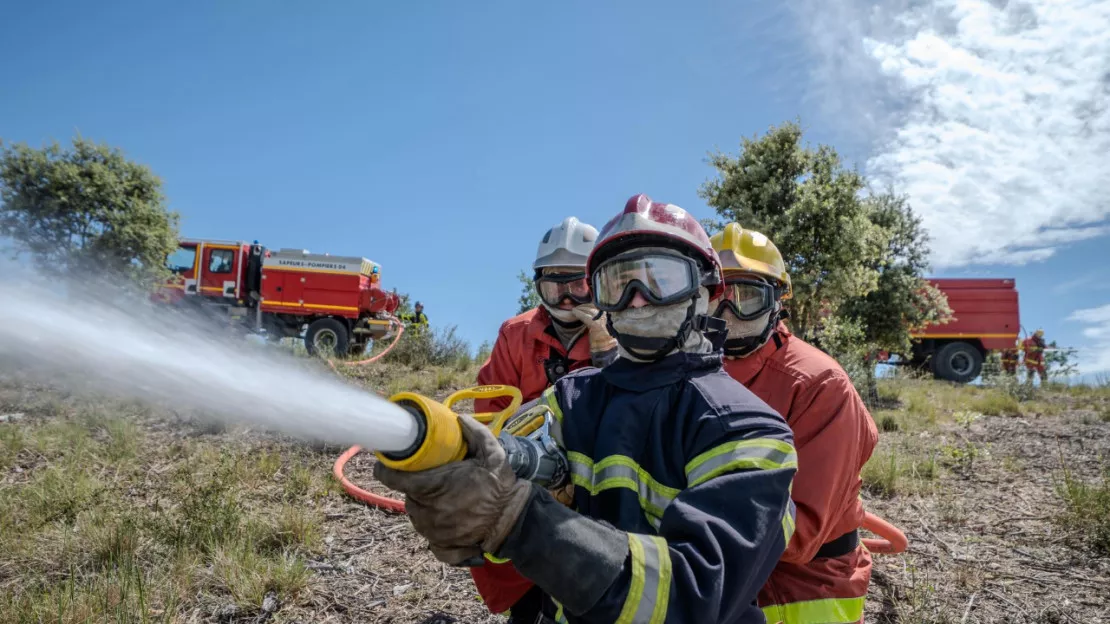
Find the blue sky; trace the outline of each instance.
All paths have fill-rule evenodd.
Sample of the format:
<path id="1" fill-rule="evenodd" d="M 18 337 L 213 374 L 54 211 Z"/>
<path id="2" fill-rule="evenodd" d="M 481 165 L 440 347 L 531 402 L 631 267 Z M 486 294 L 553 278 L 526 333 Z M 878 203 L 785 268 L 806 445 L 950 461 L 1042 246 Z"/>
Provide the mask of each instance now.
<path id="1" fill-rule="evenodd" d="M 696 191 L 714 173 L 703 160 L 711 149 L 735 150 L 740 138 L 800 116 L 810 141 L 832 143 L 850 163 L 862 166 L 877 153 L 875 140 L 906 126 L 895 123 L 873 132 L 832 107 L 836 86 L 830 52 L 813 43 L 814 18 L 792 6 L 765 3 L 622 3 L 367 3 L 198 2 L 171 6 L 136 2 L 7 4 L 0 12 L 0 139 L 40 145 L 53 138 L 66 143 L 75 133 L 119 147 L 162 177 L 172 208 L 182 213 L 185 236 L 241 239 L 335 254 L 364 256 L 383 264 L 384 282 L 423 301 L 433 324 L 453 324 L 475 347 L 516 311 L 517 272 L 529 265 L 543 231 L 570 214 L 600 226 L 639 191 L 682 206 L 699 216 L 712 216 Z M 1084 333 L 1103 321 L 1068 321 L 1073 311 L 1110 304 L 1105 234 L 1101 231 L 1085 236 L 1056 236 L 1064 241 L 1025 265 L 965 265 L 969 259 L 946 255 L 952 265 L 935 274 L 1016 277 L 1025 327 L 1044 326 L 1049 339 L 1084 348 Z M 1000 258 L 1010 243 L 1028 246 L 1028 240 L 1014 239 L 980 257 Z"/>

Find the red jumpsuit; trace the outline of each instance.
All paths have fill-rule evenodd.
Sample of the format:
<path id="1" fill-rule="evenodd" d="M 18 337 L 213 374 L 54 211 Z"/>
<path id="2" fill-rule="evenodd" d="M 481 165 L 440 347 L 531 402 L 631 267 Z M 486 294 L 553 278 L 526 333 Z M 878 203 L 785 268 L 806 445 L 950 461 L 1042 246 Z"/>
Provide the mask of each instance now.
<path id="1" fill-rule="evenodd" d="M 862 623 L 864 603 L 871 577 L 871 554 L 852 535 L 861 525 L 865 513 L 859 496 L 862 483 L 860 473 L 878 442 L 878 432 L 873 420 L 845 372 L 834 359 L 796 337 L 780 322 L 768 343 L 746 358 L 726 359 L 725 370 L 782 415 L 794 431 L 799 467 L 793 483 L 792 495 L 797 507 L 796 530 L 785 552 L 757 598 L 770 624 Z M 827 545 L 820 558 L 817 551 Z"/>
<path id="2" fill-rule="evenodd" d="M 479 385 L 498 384 L 514 386 L 521 390 L 524 403 L 536 398 L 550 385 L 544 364 L 555 355 L 567 358 L 567 371 L 592 365 L 588 334 L 585 330 L 572 346 L 568 353 L 554 333 L 550 314 L 541 306 L 505 321 L 502 325 L 490 356 L 478 372 L 477 381 Z M 476 587 L 491 613 L 501 613 L 512 607 L 534 584 L 520 575 L 510 563 L 495 563 L 487 560 L 483 566 L 470 568 Z M 499 411 L 509 405 L 508 397 L 489 400 L 475 400 L 475 412 Z"/>
<path id="3" fill-rule="evenodd" d="M 1033 336 L 1023 341 L 1024 359 L 1024 363 L 1026 368 L 1028 381 L 1031 382 L 1035 372 L 1041 379 L 1042 383 L 1047 382 L 1044 354 L 1045 342 L 1041 339 Z"/>

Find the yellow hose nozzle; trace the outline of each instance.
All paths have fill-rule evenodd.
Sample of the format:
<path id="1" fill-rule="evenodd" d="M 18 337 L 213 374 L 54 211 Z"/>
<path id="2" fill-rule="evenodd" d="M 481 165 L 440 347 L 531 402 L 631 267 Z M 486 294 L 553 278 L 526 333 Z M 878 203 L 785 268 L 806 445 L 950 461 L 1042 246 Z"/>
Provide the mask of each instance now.
<path id="1" fill-rule="evenodd" d="M 475 419 L 489 426 L 494 436 L 498 436 L 506 420 L 517 411 L 522 401 L 521 392 L 515 387 L 504 385 L 486 385 L 460 390 L 452 394 L 442 403 L 412 392 L 401 392 L 390 397 L 389 401 L 397 404 L 413 415 L 418 427 L 416 438 L 410 447 L 402 451 L 389 453 L 377 452 L 378 460 L 390 468 L 406 471 L 422 471 L 464 459 L 468 450 L 458 420 L 458 416 L 451 408 L 456 402 L 467 399 L 489 399 L 507 396 L 511 398 L 510 405 L 498 412 L 475 414 Z"/>

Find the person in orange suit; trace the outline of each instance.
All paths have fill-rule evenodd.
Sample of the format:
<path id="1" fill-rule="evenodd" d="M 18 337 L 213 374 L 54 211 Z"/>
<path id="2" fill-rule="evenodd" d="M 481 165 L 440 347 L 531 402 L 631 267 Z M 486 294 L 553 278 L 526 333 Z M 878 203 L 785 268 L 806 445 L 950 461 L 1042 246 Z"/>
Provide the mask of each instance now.
<path id="1" fill-rule="evenodd" d="M 502 323 L 490 356 L 478 371 L 477 382 L 481 385 L 497 384 L 513 386 L 520 389 L 524 403 L 534 399 L 566 373 L 588 366 L 603 367 L 617 358 L 617 341 L 607 332 L 604 316 L 597 318 L 597 309 L 593 307 L 585 271 L 587 258 L 596 241 L 598 230 L 571 216 L 546 232 L 539 245 L 533 266 L 535 287 L 542 304 Z M 487 556 L 483 566 L 469 568 L 477 589 L 491 613 L 510 612 L 510 624 L 532 623 L 540 612 L 542 593 L 532 582 L 520 575 L 510 563 Z M 510 398 L 475 400 L 474 407 L 476 413 L 496 412 L 509 406 Z"/>
<path id="2" fill-rule="evenodd" d="M 1001 364 L 1004 372 L 1008 375 L 1016 377 L 1019 357 L 1019 344 L 1015 343 L 1014 348 L 1006 349 L 1002 350 L 1001 355 Z"/>
<path id="3" fill-rule="evenodd" d="M 1023 342 L 1024 360 L 1027 375 L 1026 382 L 1032 384 L 1034 375 L 1040 376 L 1042 386 L 1047 382 L 1047 378 L 1044 354 L 1044 350 L 1046 345 L 1043 337 L 1044 333 L 1042 329 L 1037 329 L 1034 334 Z"/>
<path id="4" fill-rule="evenodd" d="M 858 530 L 864 518 L 860 473 L 877 444 L 879 431 L 847 374 L 833 358 L 793 335 L 782 321 L 786 316 L 781 302 L 792 297 L 791 281 L 780 252 L 768 237 L 732 222 L 711 239 L 723 263 L 727 288 L 723 297 L 714 302 L 716 317 L 726 320 L 729 332 L 725 343 L 725 371 L 785 417 L 794 433 L 799 465 L 791 493 L 797 508 L 796 531 L 779 562 L 757 598 L 769 624 L 825 624 L 862 622 L 872 565 L 871 555 L 860 542 Z"/>

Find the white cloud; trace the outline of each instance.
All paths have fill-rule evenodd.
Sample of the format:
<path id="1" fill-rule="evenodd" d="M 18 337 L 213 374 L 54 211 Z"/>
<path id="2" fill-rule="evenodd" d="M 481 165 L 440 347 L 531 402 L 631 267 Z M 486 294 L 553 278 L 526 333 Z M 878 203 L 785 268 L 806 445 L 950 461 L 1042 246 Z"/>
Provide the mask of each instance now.
<path id="1" fill-rule="evenodd" d="M 1108 234 L 1110 194 L 1110 3 L 1106 0 L 1036 0 L 1007 2 L 996 0 L 896 0 L 879 8 L 858 0 L 795 0 L 793 5 L 819 60 L 812 75 L 814 93 L 830 118 L 875 145 L 866 169 L 872 178 L 907 193 L 932 237 L 934 267 L 952 267 L 980 263 L 1026 264 L 1045 260 L 1067 244 Z"/>
<path id="2" fill-rule="evenodd" d="M 1082 350 L 1080 356 L 1080 366 L 1083 373 L 1096 373 L 1110 371 L 1110 303 L 1099 307 L 1076 310 L 1067 319 L 1087 325 L 1082 333 L 1089 341 Z"/>

